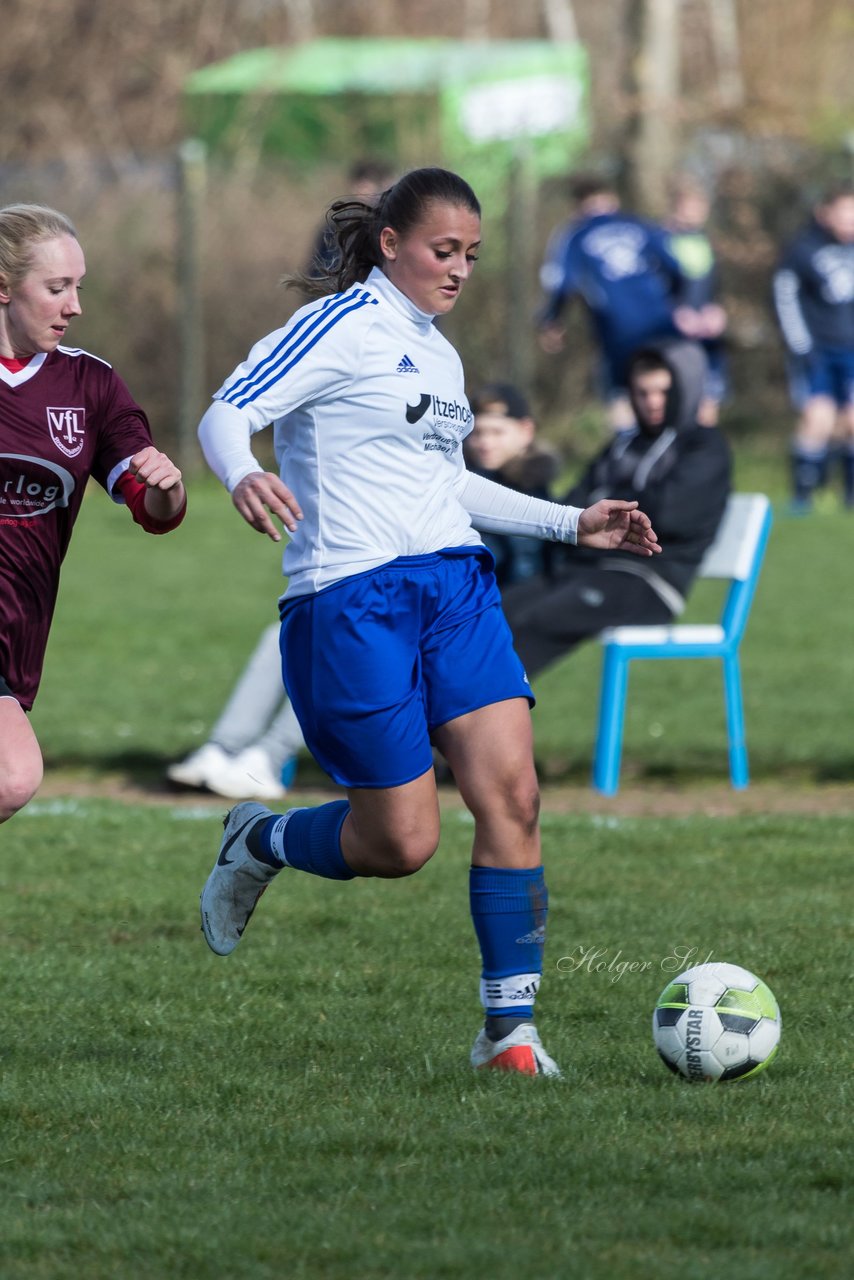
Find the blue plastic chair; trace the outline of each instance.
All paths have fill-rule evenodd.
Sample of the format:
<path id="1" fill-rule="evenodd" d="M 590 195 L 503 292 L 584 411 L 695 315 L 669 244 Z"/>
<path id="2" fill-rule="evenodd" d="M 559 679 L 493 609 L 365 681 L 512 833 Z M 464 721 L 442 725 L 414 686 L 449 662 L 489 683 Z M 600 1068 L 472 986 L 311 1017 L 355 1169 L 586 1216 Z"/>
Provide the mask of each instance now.
<path id="1" fill-rule="evenodd" d="M 730 580 L 719 623 L 712 625 L 622 626 L 602 631 L 603 665 L 592 786 L 607 796 L 618 791 L 629 664 L 632 660 L 718 658 L 722 659 L 731 784 L 736 789 L 746 788 L 749 779 L 739 658 L 739 648 L 752 604 L 771 525 L 771 505 L 765 494 L 731 494 L 715 540 L 703 559 L 698 577 Z"/>

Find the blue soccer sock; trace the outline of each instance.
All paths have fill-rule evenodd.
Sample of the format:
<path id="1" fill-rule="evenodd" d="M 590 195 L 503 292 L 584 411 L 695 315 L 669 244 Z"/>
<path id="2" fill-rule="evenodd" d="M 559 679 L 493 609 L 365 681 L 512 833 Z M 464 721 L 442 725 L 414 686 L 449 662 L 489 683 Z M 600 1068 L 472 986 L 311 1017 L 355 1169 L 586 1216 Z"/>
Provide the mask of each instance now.
<path id="1" fill-rule="evenodd" d="M 282 815 L 272 815 L 269 819 L 260 821 L 247 837 L 248 850 L 259 860 L 275 866 L 287 866 L 332 880 L 349 880 L 356 875 L 345 861 L 341 847 L 341 830 L 350 808 L 348 801 L 334 801 L 318 807 L 293 809 Z"/>
<path id="2" fill-rule="evenodd" d="M 842 455 L 842 461 L 844 492 L 844 500 L 847 507 L 854 507 L 854 444 L 849 443 Z"/>
<path id="3" fill-rule="evenodd" d="M 793 492 L 795 501 L 806 505 L 810 503 L 815 490 L 824 486 L 827 479 L 829 452 L 826 447 L 809 448 L 795 443 L 791 454 Z"/>
<path id="4" fill-rule="evenodd" d="M 548 899 L 543 866 L 521 870 L 472 866 L 470 874 L 470 903 L 472 917 L 482 956 L 481 998 L 486 1018 L 487 1034 L 493 1039 L 501 1038 L 520 1022 L 533 1020 L 534 1003 L 542 972 Z"/>

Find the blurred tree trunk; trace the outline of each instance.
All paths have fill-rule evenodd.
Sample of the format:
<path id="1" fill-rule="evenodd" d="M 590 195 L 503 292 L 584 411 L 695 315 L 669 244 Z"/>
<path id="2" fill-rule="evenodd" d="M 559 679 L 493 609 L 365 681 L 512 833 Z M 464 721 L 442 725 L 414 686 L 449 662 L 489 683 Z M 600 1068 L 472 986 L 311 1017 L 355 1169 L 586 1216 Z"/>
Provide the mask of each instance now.
<path id="1" fill-rule="evenodd" d="M 528 392 L 533 378 L 535 351 L 533 324 L 535 306 L 534 293 L 537 276 L 536 245 L 531 229 L 537 225 L 538 188 L 533 169 L 531 148 L 527 138 L 517 140 L 507 181 L 506 226 L 507 248 L 507 295 L 505 303 L 505 364 L 511 382 Z"/>
<path id="2" fill-rule="evenodd" d="M 463 16 L 464 24 L 464 38 L 468 40 L 487 40 L 490 36 L 490 16 L 491 0 L 464 0 Z"/>
<path id="3" fill-rule="evenodd" d="M 676 161 L 678 148 L 679 54 L 679 18 L 680 0 L 629 0 L 627 11 L 630 38 L 629 47 L 628 86 L 631 107 L 626 134 L 625 155 L 625 185 L 628 199 L 638 209 L 648 214 L 660 214 L 665 206 L 667 178 Z"/>
<path id="4" fill-rule="evenodd" d="M 578 38 L 577 25 L 573 8 L 572 0 L 542 0 L 542 6 L 549 38 L 555 41 L 575 42 Z"/>
<path id="5" fill-rule="evenodd" d="M 202 241 L 207 182 L 206 148 L 198 139 L 186 139 L 178 149 L 178 229 L 177 260 L 179 311 L 178 324 L 181 365 L 180 397 L 177 429 L 179 466 L 186 474 L 196 468 L 198 461 L 197 426 L 206 403 L 204 328 L 202 285 L 204 251 Z"/>
<path id="6" fill-rule="evenodd" d="M 739 35 L 735 0 L 706 0 L 717 67 L 718 95 L 721 107 L 727 110 L 735 110 L 743 107 L 745 94 L 741 64 Z"/>
<path id="7" fill-rule="evenodd" d="M 314 6 L 314 0 L 284 0 L 284 4 L 288 17 L 290 29 L 294 42 L 303 42 L 314 38 L 317 33 Z"/>

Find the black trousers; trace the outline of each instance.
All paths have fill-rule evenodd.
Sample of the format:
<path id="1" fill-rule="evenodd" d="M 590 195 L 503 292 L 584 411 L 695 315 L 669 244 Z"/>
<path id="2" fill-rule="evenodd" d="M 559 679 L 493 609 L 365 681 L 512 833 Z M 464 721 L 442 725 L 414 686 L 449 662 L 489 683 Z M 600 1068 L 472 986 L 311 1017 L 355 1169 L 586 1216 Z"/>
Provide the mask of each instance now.
<path id="1" fill-rule="evenodd" d="M 673 620 L 673 613 L 645 580 L 633 574 L 590 566 L 580 566 L 567 570 L 552 581 L 539 576 L 506 588 L 502 596 L 503 608 L 513 634 L 515 647 L 530 677 L 569 652 L 581 642 L 594 636 L 609 626 L 625 625 L 666 624 Z"/>

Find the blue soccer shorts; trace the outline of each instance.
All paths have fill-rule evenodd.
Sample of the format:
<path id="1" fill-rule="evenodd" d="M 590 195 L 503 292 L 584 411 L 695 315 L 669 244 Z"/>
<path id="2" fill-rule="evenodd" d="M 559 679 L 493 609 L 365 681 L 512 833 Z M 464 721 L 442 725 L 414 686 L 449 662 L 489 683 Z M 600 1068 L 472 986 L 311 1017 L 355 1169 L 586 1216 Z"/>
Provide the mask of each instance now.
<path id="1" fill-rule="evenodd" d="M 802 409 L 807 400 L 816 396 L 830 397 L 840 409 L 854 405 L 854 351 L 842 348 L 816 347 L 806 356 L 790 360 L 789 374 L 790 394 L 795 407 Z"/>
<path id="2" fill-rule="evenodd" d="M 455 549 L 426 555 L 399 558 L 375 570 L 353 576 L 318 593 L 283 601 L 281 632 L 283 678 L 310 752 L 335 782 L 347 788 L 386 788 L 402 785 L 424 774 L 432 765 L 431 731 L 482 706 L 522 696 L 533 706 L 531 690 L 502 611 L 490 553 L 483 547 Z"/>

